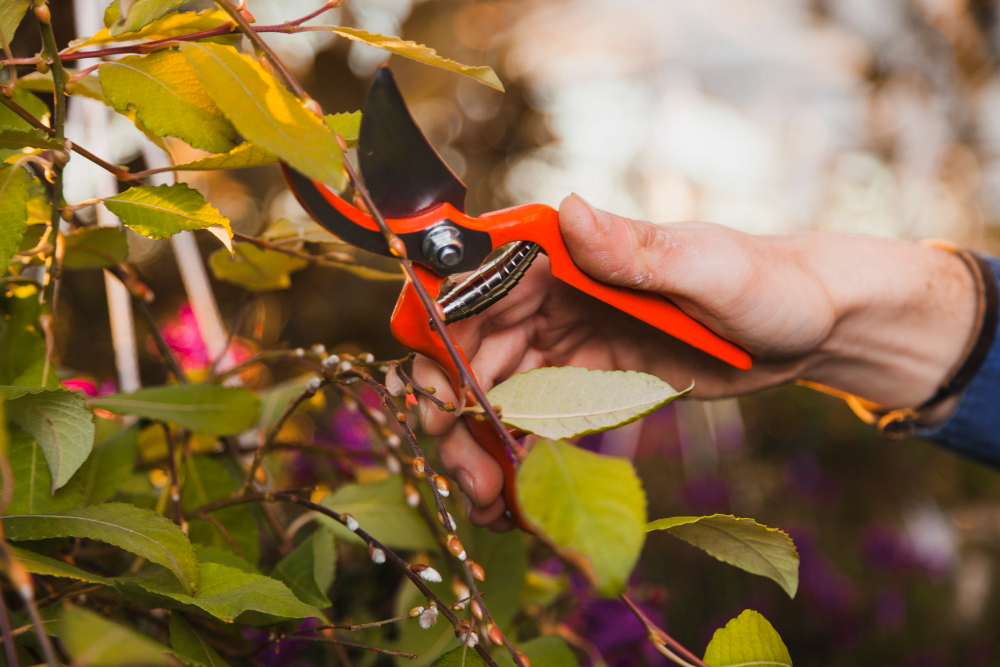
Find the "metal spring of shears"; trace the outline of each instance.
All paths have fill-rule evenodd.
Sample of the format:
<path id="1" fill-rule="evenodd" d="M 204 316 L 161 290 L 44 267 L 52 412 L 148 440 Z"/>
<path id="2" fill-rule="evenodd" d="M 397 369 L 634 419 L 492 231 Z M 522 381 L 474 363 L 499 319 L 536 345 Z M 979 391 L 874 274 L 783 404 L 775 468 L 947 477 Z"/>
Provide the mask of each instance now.
<path id="1" fill-rule="evenodd" d="M 512 244 L 495 259 L 484 265 L 461 283 L 438 299 L 438 303 L 442 306 L 445 324 L 449 324 L 472 316 L 485 310 L 507 295 L 520 280 L 539 253 L 541 246 L 532 242 L 520 241 Z"/>

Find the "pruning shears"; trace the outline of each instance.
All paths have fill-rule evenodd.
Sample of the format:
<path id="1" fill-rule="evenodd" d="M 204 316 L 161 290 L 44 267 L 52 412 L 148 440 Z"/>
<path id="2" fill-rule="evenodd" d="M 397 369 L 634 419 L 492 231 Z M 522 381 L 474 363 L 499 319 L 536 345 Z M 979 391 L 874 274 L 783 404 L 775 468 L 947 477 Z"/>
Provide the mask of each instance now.
<path id="1" fill-rule="evenodd" d="M 747 352 L 713 333 L 660 295 L 601 283 L 584 274 L 573 262 L 560 232 L 557 211 L 547 205 L 529 204 L 472 217 L 465 213 L 466 186 L 449 168 L 416 125 L 388 67 L 382 65 L 373 78 L 362 113 L 357 148 L 357 162 L 371 199 L 405 247 L 416 276 L 442 308 L 446 324 L 483 312 L 510 291 L 541 251 L 548 256 L 552 275 L 566 283 L 685 342 L 740 369 L 750 369 L 751 359 Z M 301 204 L 318 223 L 347 243 L 378 255 L 393 256 L 373 216 L 342 198 L 337 192 L 282 163 L 285 179 Z M 456 393 L 460 390 L 459 373 L 440 336 L 434 329 L 411 281 L 407 278 L 391 319 L 391 331 L 402 345 L 435 361 L 445 370 Z M 466 423 L 475 440 L 501 465 L 504 475 L 503 496 L 512 518 L 522 529 L 532 530 L 519 507 L 512 457 L 492 424 L 466 416 Z M 446 277 L 471 272 L 469 276 L 445 294 L 438 296 Z"/>

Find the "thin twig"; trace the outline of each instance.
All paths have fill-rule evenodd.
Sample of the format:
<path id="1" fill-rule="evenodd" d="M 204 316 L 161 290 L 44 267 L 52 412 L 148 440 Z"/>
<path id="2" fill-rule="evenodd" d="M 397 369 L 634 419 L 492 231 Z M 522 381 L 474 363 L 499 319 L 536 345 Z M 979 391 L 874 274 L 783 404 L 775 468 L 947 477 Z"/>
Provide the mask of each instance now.
<path id="1" fill-rule="evenodd" d="M 390 364 L 390 371 L 394 370 L 400 377 L 406 385 L 407 391 L 421 395 L 428 399 L 441 410 L 447 412 L 455 412 L 455 407 L 452 402 L 445 402 L 435 396 L 435 389 L 432 387 L 422 387 L 406 374 L 402 367 L 402 364 L 397 361 L 392 361 Z"/>
<path id="2" fill-rule="evenodd" d="M 253 292 L 248 292 L 243 304 L 240 308 L 235 322 L 229 331 L 227 339 L 223 348 L 213 361 L 207 373 L 208 376 L 212 376 L 216 371 L 218 366 L 226 356 L 236 336 L 241 329 L 250 310 L 250 306 L 256 303 Z"/>
<path id="3" fill-rule="evenodd" d="M 413 566 L 357 525 L 353 518 L 335 511 L 323 505 L 284 491 L 253 493 L 237 497 L 230 497 L 209 503 L 189 512 L 189 515 L 211 512 L 234 505 L 255 502 L 286 502 L 299 505 L 333 519 L 352 530 L 372 548 L 381 550 L 389 561 L 411 580 L 425 597 L 436 604 L 440 613 L 457 629 L 465 623 L 452 612 L 450 606 L 434 594 Z M 499 667 L 481 641 L 475 645 L 475 649 L 489 667 Z"/>
<path id="4" fill-rule="evenodd" d="M 356 648 L 364 650 L 371 651 L 375 653 L 401 657 L 413 660 L 419 657 L 417 654 L 408 653 L 393 649 L 389 649 L 327 637 L 317 637 L 299 636 L 295 639 L 310 641 L 318 643 L 329 643 L 351 648 Z"/>
<path id="5" fill-rule="evenodd" d="M 440 311 L 435 301 L 414 271 L 409 260 L 405 255 L 405 247 L 391 230 L 349 160 L 344 160 L 343 165 L 353 186 L 360 196 L 385 237 L 391 251 L 403 253 L 396 255 L 402 267 L 409 278 L 420 300 L 460 374 L 460 379 L 463 386 L 468 386 L 476 399 L 483 407 L 489 419 L 511 452 L 516 452 L 521 448 L 513 439 L 486 396 L 444 322 Z"/>
<path id="6" fill-rule="evenodd" d="M 282 61 L 259 35 L 246 19 L 240 10 L 228 0 L 215 0 L 216 4 L 222 8 L 236 24 L 241 32 L 248 38 L 258 52 L 263 53 L 283 82 L 297 97 L 303 100 L 309 100 L 309 96 L 301 85 L 286 67 Z"/>
<path id="7" fill-rule="evenodd" d="M 510 451 L 517 452 L 520 448 L 509 433 L 482 389 L 444 322 L 437 304 L 415 272 L 406 255 L 405 246 L 391 229 L 349 160 L 344 160 L 343 165 L 355 190 L 360 196 L 382 232 L 390 250 L 398 259 L 414 288 L 455 366 L 458 370 L 462 387 L 468 386 L 476 399 L 486 411 L 488 418 Z M 491 632 L 495 629 L 500 636 L 503 644 L 511 654 L 516 665 L 527 667 L 523 655 L 493 621 L 480 595 L 467 558 L 463 562 L 468 585 Z M 449 516 L 434 480 L 430 485 L 443 519 Z M 395 405 L 385 388 L 372 380 L 384 397 L 388 398 L 387 407 L 395 410 Z M 411 430 L 406 428 L 414 452 L 419 451 L 419 446 Z M 448 526 L 449 533 L 454 533 L 453 526 Z M 338 135 L 342 149 L 346 146 Z"/>
<path id="8" fill-rule="evenodd" d="M 268 431 L 262 444 L 256 449 L 251 463 L 243 482 L 236 493 L 237 496 L 245 493 L 252 485 L 256 474 L 265 457 L 273 446 L 279 432 L 287 420 L 304 401 L 311 399 L 324 384 L 323 380 L 316 377 L 315 381 L 310 381 L 306 388 L 289 402 L 285 409 Z"/>
<path id="9" fill-rule="evenodd" d="M 170 428 L 166 422 L 159 422 L 162 428 L 164 433 L 167 445 L 167 461 L 170 478 L 170 494 L 173 505 L 175 523 L 187 534 L 187 525 L 184 519 L 183 510 L 181 503 L 180 492 L 179 477 L 176 462 L 176 450 L 173 435 L 170 431 Z"/>
<path id="10" fill-rule="evenodd" d="M 379 383 L 369 374 L 353 369 L 350 373 L 356 374 L 379 394 L 384 404 L 397 418 L 417 458 L 422 461 L 422 465 L 436 504 L 437 510 L 448 532 L 447 540 L 453 539 L 455 526 L 447 509 L 437 483 L 439 477 L 430 466 L 422 449 L 415 435 L 406 422 L 405 415 L 401 412 L 384 386 Z M 502 642 L 508 649 L 517 664 L 522 664 L 522 655 L 493 621 L 490 613 L 483 600 L 472 572 L 468 557 L 459 557 L 464 571 L 466 581 L 473 598 L 489 627 L 496 628 L 502 638 Z M 447 541 L 446 546 L 450 549 Z"/>
<path id="11" fill-rule="evenodd" d="M 242 551 L 231 534 L 221 521 L 211 514 L 206 514 L 204 513 L 199 515 L 199 518 L 204 521 L 211 523 L 222 533 L 224 537 L 240 558 L 245 558 Z"/>
<path id="12" fill-rule="evenodd" d="M 16 648 L 12 640 L 13 635 L 10 625 L 8 610 L 6 604 L 0 596 L 0 629 L 2 632 L 4 647 L 7 664 L 13 667 L 19 667 L 19 661 L 17 655 Z"/>
<path id="13" fill-rule="evenodd" d="M 125 54 L 146 53 L 172 42 L 181 41 L 189 41 L 232 34 L 240 31 L 232 22 L 221 26 L 183 35 L 142 42 L 134 45 L 70 52 L 68 47 L 59 53 L 59 59 L 64 62 L 83 59 Z M 320 8 L 301 18 L 279 24 L 260 26 L 253 28 L 257 33 L 284 33 L 288 34 L 299 32 L 301 24 L 339 5 L 341 0 L 328 2 Z M 44 59 L 40 56 L 19 58 L 9 57 L 0 58 L 0 65 L 36 65 Z M 128 40 L 126 35 L 123 40 Z"/>
<path id="14" fill-rule="evenodd" d="M 131 174 L 127 171 L 100 158 L 75 142 L 69 141 L 69 149 L 75 152 L 108 171 L 120 180 L 139 182 L 141 177 L 136 174 Z M 0 94 L 0 102 L 16 114 L 34 127 L 43 131 L 52 138 L 56 140 L 56 129 L 47 126 L 19 105 L 12 99 Z M 57 139 L 61 144 L 66 145 L 66 139 Z"/>
<path id="15" fill-rule="evenodd" d="M 0 525 L 0 560 L 9 580 L 17 592 L 28 611 L 34 629 L 48 667 L 58 667 L 60 663 L 57 658 L 50 638 L 44 627 L 44 623 L 38 610 L 31 578 L 27 570 L 13 555 L 2 534 L 2 525 Z"/>
<path id="16" fill-rule="evenodd" d="M 686 667 L 709 667 L 705 663 L 652 621 L 649 617 L 627 593 L 623 593 L 620 597 L 629 609 L 640 621 L 646 629 L 648 637 L 660 653 L 671 659 L 677 664 Z M 677 652 L 689 660 L 689 662 L 676 655 L 673 651 Z M 667 643 L 674 651 L 666 648 Z"/>
<path id="17" fill-rule="evenodd" d="M 181 384 L 188 384 L 189 380 L 172 349 L 166 341 L 160 328 L 152 314 L 146 301 L 130 290 L 133 298 L 133 304 L 148 326 L 157 348 L 168 367 Z M 124 266 L 113 266 L 106 269 L 127 286 L 132 282 Z"/>

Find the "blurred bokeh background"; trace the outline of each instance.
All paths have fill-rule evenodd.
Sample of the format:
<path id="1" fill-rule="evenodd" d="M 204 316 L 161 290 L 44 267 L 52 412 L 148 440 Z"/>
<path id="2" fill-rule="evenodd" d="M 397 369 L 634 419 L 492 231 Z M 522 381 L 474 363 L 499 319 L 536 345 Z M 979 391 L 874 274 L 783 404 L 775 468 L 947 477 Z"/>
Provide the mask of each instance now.
<path id="1" fill-rule="evenodd" d="M 396 57 L 390 62 L 420 126 L 468 186 L 471 214 L 533 200 L 554 205 L 574 190 L 601 208 L 657 222 L 701 218 L 762 234 L 823 228 L 905 238 L 942 237 L 987 251 L 1000 249 L 1000 111 L 998 3 L 990 0 L 617 0 L 525 0 L 471 1 L 349 0 L 315 22 L 336 22 L 430 44 L 448 58 L 495 68 L 507 93 Z M 635 457 L 650 497 L 650 517 L 720 512 L 755 518 L 792 534 L 802 556 L 800 594 L 791 601 L 774 584 L 731 569 L 667 535 L 652 535 L 634 581 L 635 590 L 680 641 L 700 652 L 715 629 L 747 607 L 761 611 L 783 636 L 797 665 L 1000 665 L 1000 596 L 996 587 L 1000 546 L 1000 475 L 921 441 L 882 442 L 838 401 L 800 388 L 783 388 L 737 401 L 676 404 L 634 425 L 584 443 L 600 451 Z M 248 350 L 279 345 L 370 351 L 381 357 L 402 354 L 387 331 L 398 282 L 372 282 L 335 269 L 311 267 L 294 274 L 291 291 L 258 295 L 212 280 L 218 312 Z M 387 54 L 362 45 L 316 34 L 266 37 L 328 112 L 359 110 L 369 77 Z M 116 377 L 103 278 L 97 270 L 66 275 L 57 332 L 61 364 L 98 384 Z M 278 219 L 305 220 L 274 167 L 184 177 L 246 233 L 256 234 Z M 154 242 L 131 234 L 131 258 L 155 293 L 154 314 L 196 358 L 202 338 L 170 241 Z M 585 650 L 600 651 L 611 665 L 664 664 L 647 649 L 642 631 L 619 603 L 587 600 L 565 619 Z M 108 131 L 114 160 L 142 169 L 153 159 L 133 125 L 115 120 Z M 304 15 L 320 4 L 315 0 L 248 0 L 258 23 L 275 23 Z M 78 35 L 73 1 L 52 2 L 60 44 Z M 140 366 L 145 382 L 162 382 L 163 372 L 139 322 Z M 94 174 L 74 158 L 69 202 L 92 197 Z M 37 34 L 21 29 L 12 45 L 17 56 L 37 52 Z M 198 238 L 204 257 L 218 248 L 211 238 Z M 86 134 L 89 126 L 78 117 L 75 132 Z"/>

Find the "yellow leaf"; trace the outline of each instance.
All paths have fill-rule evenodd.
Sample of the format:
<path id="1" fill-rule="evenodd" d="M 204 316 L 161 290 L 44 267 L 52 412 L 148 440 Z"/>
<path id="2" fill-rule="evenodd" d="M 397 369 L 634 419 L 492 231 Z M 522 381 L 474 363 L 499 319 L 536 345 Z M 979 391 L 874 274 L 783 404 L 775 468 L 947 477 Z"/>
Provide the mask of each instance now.
<path id="1" fill-rule="evenodd" d="M 468 76 L 502 92 L 504 88 L 495 72 L 489 66 L 468 66 L 442 57 L 432 48 L 410 41 L 403 40 L 398 37 L 386 36 L 359 29 L 335 26 L 327 28 L 337 34 L 349 39 L 367 44 L 433 66 Z"/>

